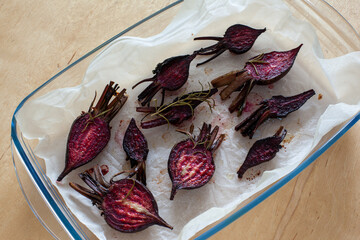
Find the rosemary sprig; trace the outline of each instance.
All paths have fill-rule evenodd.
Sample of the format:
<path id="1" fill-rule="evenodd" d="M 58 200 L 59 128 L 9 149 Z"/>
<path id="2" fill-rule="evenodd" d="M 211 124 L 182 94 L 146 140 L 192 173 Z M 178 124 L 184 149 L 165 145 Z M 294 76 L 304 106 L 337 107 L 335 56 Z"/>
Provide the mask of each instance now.
<path id="1" fill-rule="evenodd" d="M 258 64 L 269 64 L 268 62 L 264 61 L 262 61 L 263 57 L 264 57 L 264 53 L 261 54 L 247 61 L 247 63 L 250 63 L 253 67 L 254 68 L 257 75 L 259 75 L 257 68 L 255 64 L 255 63 Z"/>
<path id="2" fill-rule="evenodd" d="M 212 113 L 212 109 L 215 105 L 215 100 L 209 97 L 211 94 L 211 88 L 209 84 L 209 90 L 205 92 L 204 93 L 203 87 L 201 84 L 202 90 L 203 91 L 194 92 L 186 94 L 184 94 L 180 97 L 177 98 L 177 100 L 167 105 L 163 105 L 159 107 L 155 105 L 155 112 L 150 115 L 153 116 L 159 116 L 163 118 L 169 123 L 168 119 L 164 116 L 164 113 L 168 110 L 173 107 L 184 106 L 188 106 L 191 110 L 193 116 L 194 114 L 194 109 L 193 105 L 192 105 L 194 101 L 206 102 L 207 103 Z M 156 99 L 155 98 L 155 103 L 157 103 Z"/>
<path id="3" fill-rule="evenodd" d="M 121 201 L 122 201 L 126 200 L 133 190 L 136 182 L 135 181 L 134 179 L 130 179 L 133 180 L 133 185 L 132 186 L 126 195 Z"/>

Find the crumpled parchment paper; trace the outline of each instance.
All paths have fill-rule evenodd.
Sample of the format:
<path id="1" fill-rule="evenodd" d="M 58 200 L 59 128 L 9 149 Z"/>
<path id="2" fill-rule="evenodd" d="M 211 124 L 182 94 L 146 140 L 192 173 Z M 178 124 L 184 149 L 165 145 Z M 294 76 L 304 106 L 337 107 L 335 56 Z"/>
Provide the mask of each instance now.
<path id="1" fill-rule="evenodd" d="M 100 239 L 188 239 L 198 231 L 229 213 L 244 200 L 287 174 L 302 162 L 323 136 L 335 126 L 345 121 L 358 112 L 360 108 L 359 82 L 360 53 L 356 52 L 333 59 L 323 59 L 319 43 L 314 30 L 309 23 L 300 21 L 292 16 L 285 3 L 280 0 L 193 0 L 184 2 L 180 10 L 171 23 L 162 33 L 145 39 L 130 37 L 123 37 L 114 41 L 99 54 L 90 65 L 80 86 L 53 91 L 27 104 L 18 114 L 17 118 L 25 137 L 40 140 L 35 152 L 37 156 L 46 159 L 46 173 L 58 190 L 73 213 Z M 212 113 L 204 103 L 195 110 L 194 126 L 199 127 L 205 122 L 220 126 L 220 132 L 227 135 L 226 140 L 217 151 L 215 156 L 216 170 L 212 180 L 204 187 L 194 190 L 180 190 L 173 201 L 169 201 L 171 184 L 167 171 L 167 161 L 171 147 L 185 137 L 176 132 L 174 126 L 163 126 L 148 130 L 142 130 L 148 141 L 150 150 L 147 161 L 148 186 L 158 203 L 160 216 L 174 227 L 173 231 L 156 225 L 136 234 L 124 234 L 111 229 L 105 222 L 98 209 L 92 206 L 91 201 L 80 195 L 68 186 L 69 181 L 83 184 L 77 174 L 97 164 L 107 164 L 110 169 L 107 178 L 129 166 L 122 148 L 123 135 L 131 118 L 135 118 L 138 124 L 143 115 L 135 112 L 137 95 L 148 85 L 144 83 L 133 90 L 131 88 L 137 81 L 153 76 L 151 72 L 158 63 L 169 57 L 191 53 L 195 50 L 210 45 L 213 41 L 192 41 L 195 36 L 222 36 L 227 28 L 237 22 L 256 28 L 267 28 L 266 32 L 259 37 L 250 51 L 242 55 L 236 55 L 226 52 L 216 59 L 200 67 L 195 67 L 197 62 L 203 61 L 206 57 L 197 57 L 191 64 L 189 80 L 181 90 L 167 94 L 166 102 L 170 102 L 176 95 L 201 89 L 200 83 L 205 86 L 213 79 L 232 70 L 241 69 L 249 58 L 261 53 L 275 50 L 282 51 L 292 49 L 303 43 L 302 47 L 291 71 L 282 80 L 267 86 L 256 86 L 248 98 L 249 108 L 240 119 L 226 110 L 231 100 L 222 102 L 217 93 L 215 97 L 216 105 Z M 124 107 L 111 122 L 112 130 L 112 137 L 105 150 L 92 162 L 72 172 L 60 183 L 55 180 L 64 167 L 67 135 L 73 121 L 83 110 L 87 110 L 95 92 L 99 93 L 110 80 L 115 81 L 128 90 L 129 98 Z M 257 102 L 275 95 L 291 96 L 312 88 L 318 93 L 305 103 L 303 107 L 282 120 L 276 119 L 269 120 L 260 127 L 252 140 L 242 137 L 239 133 L 234 131 L 234 126 L 256 109 Z M 273 135 L 282 124 L 287 129 L 288 134 L 284 142 L 285 147 L 270 161 L 247 171 L 242 180 L 238 180 L 236 172 L 244 160 L 249 149 L 256 140 Z M 189 128 L 191 121 L 182 124 L 179 128 Z M 317 99 L 320 93 L 323 99 Z"/>

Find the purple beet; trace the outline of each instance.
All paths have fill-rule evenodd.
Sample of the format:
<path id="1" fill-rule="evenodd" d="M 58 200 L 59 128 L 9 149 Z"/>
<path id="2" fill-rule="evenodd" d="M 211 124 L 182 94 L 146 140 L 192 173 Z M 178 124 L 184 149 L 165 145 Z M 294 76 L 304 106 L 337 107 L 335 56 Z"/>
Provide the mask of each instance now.
<path id="1" fill-rule="evenodd" d="M 249 60 L 241 71 L 233 71 L 215 79 L 211 82 L 214 87 L 219 87 L 226 86 L 220 93 L 221 99 L 224 100 L 230 97 L 233 92 L 240 90 L 240 92 L 230 105 L 229 110 L 231 112 L 238 110 L 240 116 L 247 96 L 254 86 L 255 84 L 260 85 L 265 85 L 276 82 L 286 75 L 294 64 L 297 55 L 302 45 L 302 44 L 296 48 L 288 51 L 280 52 L 275 51 L 259 55 Z"/>
<path id="2" fill-rule="evenodd" d="M 251 139 L 255 132 L 258 127 L 269 118 L 285 118 L 288 114 L 297 110 L 309 99 L 314 95 L 315 95 L 315 91 L 312 89 L 307 91 L 300 94 L 289 97 L 277 96 L 273 96 L 272 98 L 265 100 L 260 103 L 261 106 L 247 118 L 242 122 L 235 127 L 236 131 L 240 130 L 242 135 L 245 137 L 247 136 Z"/>
<path id="3" fill-rule="evenodd" d="M 93 160 L 104 148 L 110 139 L 110 127 L 109 123 L 126 102 L 127 98 L 125 89 L 118 93 L 119 86 L 117 84 L 113 86 L 114 82 L 110 82 L 105 88 L 98 102 L 95 107 L 93 107 L 94 99 L 89 108 L 88 112 L 83 112 L 80 116 L 76 118 L 71 127 L 68 137 L 65 162 L 65 167 L 63 171 L 58 177 L 57 181 L 61 181 L 69 172 Z"/>
<path id="4" fill-rule="evenodd" d="M 94 179 L 87 171 L 79 174 L 80 178 L 92 189 L 88 189 L 75 183 L 68 183 L 72 188 L 84 196 L 90 199 L 94 205 L 102 211 L 101 215 L 102 215 L 109 226 L 119 231 L 126 233 L 130 233 L 140 231 L 152 225 L 158 225 L 173 229 L 170 225 L 165 222 L 158 214 L 158 207 L 153 195 L 141 182 L 130 178 L 126 178 L 115 181 L 113 180 L 116 175 L 112 177 L 109 183 L 104 179 L 98 166 L 94 168 Z"/>
<path id="5" fill-rule="evenodd" d="M 152 81 L 152 83 L 144 90 L 139 94 L 138 99 L 142 106 L 144 106 L 149 103 L 158 91 L 162 88 L 162 101 L 161 106 L 163 103 L 165 90 L 169 91 L 173 91 L 178 89 L 184 85 L 188 79 L 189 73 L 190 64 L 192 60 L 197 56 L 195 52 L 191 55 L 186 55 L 169 58 L 158 64 L 153 72 L 155 75 L 151 78 L 143 80 L 138 83 L 132 87 L 133 89 L 140 84 L 144 82 Z"/>
<path id="6" fill-rule="evenodd" d="M 189 136 L 189 138 L 178 143 L 171 150 L 168 162 L 168 170 L 170 178 L 172 182 L 172 188 L 170 200 L 173 200 L 178 189 L 193 189 L 198 188 L 206 184 L 210 180 L 214 173 L 215 167 L 213 156 L 214 151 L 218 148 L 226 136 L 223 134 L 216 139 L 219 129 L 218 125 L 211 131 L 211 125 L 204 123 L 198 137 L 192 136 L 193 124 L 191 127 L 189 132 L 177 130 Z"/>
<path id="7" fill-rule="evenodd" d="M 198 55 L 209 55 L 213 54 L 215 55 L 203 62 L 196 65 L 198 66 L 204 64 L 214 59 L 220 55 L 227 50 L 235 54 L 241 54 L 246 52 L 251 49 L 255 41 L 261 33 L 265 32 L 267 28 L 261 29 L 254 29 L 244 25 L 237 24 L 228 28 L 225 33 L 223 37 L 214 37 L 210 36 L 206 37 L 198 37 L 193 40 L 214 40 L 219 42 L 206 48 L 203 48 L 197 51 Z"/>
<path id="8" fill-rule="evenodd" d="M 138 107 L 136 112 L 144 112 L 148 113 L 152 116 L 157 116 L 157 118 L 141 123 L 141 127 L 145 129 L 151 128 L 159 126 L 166 124 L 172 124 L 177 125 L 193 117 L 195 108 L 204 101 L 211 107 L 210 97 L 218 91 L 214 88 L 210 90 L 198 91 L 186 94 L 180 97 L 175 98 L 173 102 L 167 105 L 164 105 L 158 108 L 152 107 Z"/>
<path id="9" fill-rule="evenodd" d="M 237 173 L 238 174 L 238 178 L 242 178 L 244 173 L 250 168 L 258 165 L 265 162 L 269 161 L 274 158 L 277 152 L 282 148 L 280 144 L 286 136 L 287 131 L 281 126 L 274 136 L 266 138 L 256 141 L 250 149 L 248 153 L 244 162 L 240 168 Z"/>
<path id="10" fill-rule="evenodd" d="M 134 118 L 132 118 L 126 131 L 124 136 L 123 143 L 123 148 L 127 155 L 127 159 L 129 159 L 132 168 L 136 167 L 137 169 L 136 178 L 146 186 L 146 166 L 145 162 L 149 151 L 147 141 L 145 137 L 139 129 L 136 124 Z"/>

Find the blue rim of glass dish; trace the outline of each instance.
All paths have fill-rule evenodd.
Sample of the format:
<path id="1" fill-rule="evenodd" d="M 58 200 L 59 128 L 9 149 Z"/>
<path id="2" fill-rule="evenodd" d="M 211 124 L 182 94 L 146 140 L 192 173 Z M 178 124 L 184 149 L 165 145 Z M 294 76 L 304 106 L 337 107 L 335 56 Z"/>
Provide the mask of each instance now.
<path id="1" fill-rule="evenodd" d="M 80 239 L 85 236 L 83 232 L 81 237 L 78 232 L 63 213 L 59 207 L 55 202 L 53 198 L 45 187 L 39 176 L 30 162 L 28 157 L 22 147 L 17 134 L 15 115 L 22 107 L 27 100 L 37 92 L 72 67 L 97 51 L 110 43 L 114 40 L 150 19 L 175 6 L 184 1 L 185 0 L 178 0 L 150 15 L 114 36 L 91 51 L 87 53 L 62 70 L 45 82 L 23 99 L 14 112 L 11 123 L 11 137 L 14 145 L 18 153 L 22 159 L 27 169 L 37 186 L 39 190 L 47 201 L 56 215 L 73 239 Z M 283 186 L 295 177 L 313 162 L 343 135 L 358 121 L 360 120 L 360 112 L 353 117 L 333 136 L 327 141 L 315 152 L 306 159 L 291 172 L 275 183 L 246 205 L 229 216 L 196 238 L 194 240 L 199 240 L 206 239 L 213 235 L 230 224 L 256 206 Z M 16 174 L 21 189 L 31 209 L 44 227 L 48 230 L 51 235 L 56 238 L 38 216 L 28 200 L 21 184 L 18 174 Z M 351 28 L 353 28 L 349 22 L 335 9 L 325 1 L 322 1 L 325 3 L 340 15 Z M 12 148 L 12 153 L 14 156 L 14 151 Z M 14 163 L 15 171 L 16 171 L 15 161 Z M 352 30 L 356 33 L 355 29 Z M 81 228 L 78 229 L 82 232 Z"/>

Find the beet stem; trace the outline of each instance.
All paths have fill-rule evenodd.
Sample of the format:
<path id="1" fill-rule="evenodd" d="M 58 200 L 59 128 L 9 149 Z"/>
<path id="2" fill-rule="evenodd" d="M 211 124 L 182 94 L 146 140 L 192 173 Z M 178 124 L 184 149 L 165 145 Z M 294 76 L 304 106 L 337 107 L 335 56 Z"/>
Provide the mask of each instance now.
<path id="1" fill-rule="evenodd" d="M 202 36 L 204 37 L 197 37 L 193 39 L 196 40 L 211 40 L 220 41 L 224 38 L 222 37 L 207 36 Z"/>
<path id="2" fill-rule="evenodd" d="M 211 147 L 213 144 L 215 140 L 219 130 L 219 127 L 217 126 L 215 126 L 212 132 L 211 132 L 209 141 L 207 147 L 207 149 L 211 149 Z M 210 128 L 211 130 L 211 127 Z"/>
<path id="3" fill-rule="evenodd" d="M 154 107 L 136 107 L 136 112 L 152 113 L 155 113 L 156 112 L 156 108 Z"/>
<path id="4" fill-rule="evenodd" d="M 82 195 L 88 198 L 93 201 L 93 203 L 99 204 L 100 206 L 103 200 L 99 195 L 95 194 L 95 192 L 92 192 L 85 188 L 75 183 L 70 182 L 69 185 L 75 190 Z"/>
<path id="5" fill-rule="evenodd" d="M 244 71 L 245 70 L 239 70 L 241 71 L 235 70 L 221 76 L 220 76 L 213 80 L 211 82 L 212 85 L 217 88 L 222 87 L 226 85 L 228 85 L 233 81 L 234 81 L 237 75 Z"/>
<path id="6" fill-rule="evenodd" d="M 101 170 L 98 164 L 94 167 L 94 171 L 95 181 L 99 182 L 103 187 L 108 188 L 110 187 L 110 184 L 105 180 Z"/>
<path id="7" fill-rule="evenodd" d="M 247 73 L 249 72 L 246 71 L 244 71 L 242 72 L 236 76 L 235 80 L 230 83 L 229 85 L 220 92 L 221 99 L 224 100 L 229 97 L 230 97 L 230 95 L 245 83 L 253 78 Z"/>
<path id="8" fill-rule="evenodd" d="M 229 107 L 230 114 L 231 112 L 232 114 L 235 110 L 239 110 L 238 112 L 238 116 L 240 116 L 244 107 L 245 103 L 246 103 L 246 99 L 248 95 L 254 86 L 254 81 L 247 81 L 243 86 L 240 91 L 240 92 L 236 98 L 234 99 Z"/>
<path id="9" fill-rule="evenodd" d="M 214 59 L 220 55 L 228 49 L 222 49 L 220 50 L 214 55 L 208 59 L 202 62 L 197 64 L 196 67 L 197 67 L 204 64 L 209 62 L 210 61 Z"/>
<path id="10" fill-rule="evenodd" d="M 94 192 L 100 196 L 102 196 L 106 194 L 107 190 L 106 188 L 102 186 L 92 178 L 90 174 L 87 172 L 82 172 L 84 173 L 80 173 L 79 176 Z"/>
<path id="11" fill-rule="evenodd" d="M 162 87 L 159 83 L 154 89 L 151 89 L 151 90 L 146 97 L 146 98 L 141 101 L 141 105 L 144 106 L 151 101 L 151 100 L 155 95 Z"/>
<path id="12" fill-rule="evenodd" d="M 225 139 L 225 134 L 221 134 L 218 138 L 213 145 L 212 145 L 210 150 L 213 152 L 215 152 L 221 144 Z"/>
<path id="13" fill-rule="evenodd" d="M 132 87 L 132 89 L 133 89 L 142 83 L 150 81 L 154 81 L 154 77 L 146 79 L 145 79 L 139 82 Z"/>
<path id="14" fill-rule="evenodd" d="M 168 123 L 168 121 L 162 117 L 159 118 L 145 122 L 143 122 L 142 121 L 141 126 L 143 129 L 147 129 L 163 125 Z"/>

